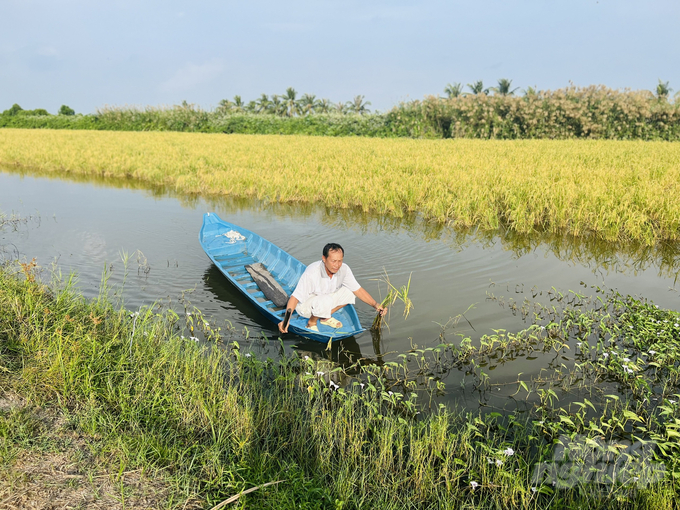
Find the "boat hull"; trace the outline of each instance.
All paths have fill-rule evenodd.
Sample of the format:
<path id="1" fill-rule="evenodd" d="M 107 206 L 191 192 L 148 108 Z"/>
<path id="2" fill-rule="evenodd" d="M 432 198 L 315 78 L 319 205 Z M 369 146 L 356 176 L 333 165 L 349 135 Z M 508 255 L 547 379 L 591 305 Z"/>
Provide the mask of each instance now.
<path id="1" fill-rule="evenodd" d="M 269 272 L 290 297 L 306 266 L 285 251 L 253 232 L 223 220 L 213 213 L 206 213 L 203 218 L 203 224 L 199 234 L 199 242 L 210 259 L 225 277 L 270 321 L 277 324 L 283 320 L 285 309 L 277 306 L 265 296 L 246 269 L 246 265 L 262 263 Z M 291 318 L 288 331 L 303 337 L 322 342 L 336 341 L 356 335 L 364 331 L 353 305 L 347 305 L 332 315 L 344 325 L 337 330 L 318 323 L 319 331 L 315 332 L 306 328 L 307 319 L 294 312 Z"/>

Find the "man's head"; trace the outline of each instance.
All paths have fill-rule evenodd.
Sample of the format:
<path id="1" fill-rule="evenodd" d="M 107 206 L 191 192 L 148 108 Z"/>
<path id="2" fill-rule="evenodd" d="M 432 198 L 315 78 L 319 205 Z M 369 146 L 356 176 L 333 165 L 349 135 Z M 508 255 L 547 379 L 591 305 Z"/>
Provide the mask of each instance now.
<path id="1" fill-rule="evenodd" d="M 329 275 L 337 273 L 342 265 L 344 256 L 344 250 L 338 243 L 329 243 L 323 247 L 323 251 L 322 260 L 327 272 Z"/>

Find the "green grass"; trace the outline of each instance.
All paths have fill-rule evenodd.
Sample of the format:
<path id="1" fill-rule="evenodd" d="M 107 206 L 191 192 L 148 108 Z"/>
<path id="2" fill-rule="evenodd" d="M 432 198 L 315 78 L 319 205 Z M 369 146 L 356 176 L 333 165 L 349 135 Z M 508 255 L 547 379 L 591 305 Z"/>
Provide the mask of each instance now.
<path id="1" fill-rule="evenodd" d="M 676 471 L 678 407 L 668 402 L 678 390 L 679 336 L 674 330 L 667 333 L 664 320 L 680 321 L 680 314 L 612 294 L 601 299 L 605 305 L 585 311 L 583 299 L 575 295 L 557 296 L 558 307 L 531 308 L 546 328 L 537 325 L 518 333 L 501 332 L 474 342 L 468 339 L 440 345 L 405 353 L 381 366 L 355 366 L 345 370 L 326 361 L 298 356 L 259 359 L 249 341 L 223 340 L 234 333 L 210 323 L 197 309 L 187 318 L 156 304 L 134 315 L 114 304 L 105 286 L 99 298 L 88 302 L 74 292 L 73 281 L 47 286 L 31 280 L 36 269 L 27 265 L 3 267 L 0 273 L 0 384 L 3 394 L 21 395 L 27 407 L 38 406 L 67 414 L 76 431 L 97 440 L 97 461 L 108 470 L 156 472 L 169 486 L 166 506 L 180 508 L 185 502 L 199 500 L 206 509 L 242 491 L 269 482 L 286 480 L 244 496 L 240 503 L 260 508 L 517 508 L 673 508 L 678 486 L 671 476 L 646 489 L 581 484 L 567 490 L 542 485 L 531 491 L 533 464 L 551 459 L 556 439 L 567 433 L 622 440 L 632 434 L 665 448 L 658 455 L 670 472 Z M 556 366 L 546 381 L 517 378 L 518 399 L 536 400 L 529 414 L 463 413 L 432 404 L 432 397 L 445 389 L 436 375 L 456 368 L 469 372 L 480 395 L 496 384 L 482 368 L 491 360 L 511 360 L 521 352 L 568 353 L 575 339 L 591 346 L 578 352 L 575 365 Z M 0 416 L 0 469 L 9 470 L 18 452 L 32 447 L 36 424 L 21 413 L 1 411 Z M 660 352 L 657 365 L 642 364 L 642 354 L 652 348 Z M 181 336 L 189 321 L 204 341 L 199 343 Z M 573 380 L 574 398 L 559 402 L 565 380 Z M 633 376 L 623 369 L 622 356 L 633 356 Z M 597 391 L 617 393 L 615 401 Z M 601 362 L 604 350 L 610 353 L 610 362 Z M 665 403 L 651 405 L 653 397 Z"/>

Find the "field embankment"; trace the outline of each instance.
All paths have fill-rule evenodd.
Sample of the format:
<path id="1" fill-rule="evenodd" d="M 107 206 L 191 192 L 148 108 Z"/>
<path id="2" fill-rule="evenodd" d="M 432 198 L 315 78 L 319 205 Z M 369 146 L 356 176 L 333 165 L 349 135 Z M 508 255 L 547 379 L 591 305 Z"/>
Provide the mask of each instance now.
<path id="1" fill-rule="evenodd" d="M 273 201 L 317 203 L 340 208 L 355 208 L 398 216 L 414 211 L 429 219 L 464 227 L 477 226 L 487 231 L 503 227 L 519 233 L 545 232 L 651 245 L 680 238 L 680 145 L 666 142 L 560 140 L 491 141 L 473 140 L 428 140 L 263 136 L 174 133 L 124 133 L 110 132 L 4 129 L 0 138 L 0 163 L 38 169 L 138 179 L 151 185 L 164 185 L 189 194 L 244 196 Z"/>

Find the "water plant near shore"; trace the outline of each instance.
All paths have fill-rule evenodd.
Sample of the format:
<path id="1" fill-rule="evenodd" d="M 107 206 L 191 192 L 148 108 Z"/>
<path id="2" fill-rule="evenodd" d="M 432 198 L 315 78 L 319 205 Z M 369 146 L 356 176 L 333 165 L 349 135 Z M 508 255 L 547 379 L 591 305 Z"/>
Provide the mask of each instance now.
<path id="1" fill-rule="evenodd" d="M 228 327 L 222 332 L 194 310 L 186 318 L 205 342 L 182 336 L 186 327 L 176 312 L 156 304 L 131 313 L 112 304 L 104 287 L 98 300 L 84 301 L 69 283 L 46 286 L 15 265 L 5 265 L 0 272 L 0 389 L 20 394 L 28 404 L 60 409 L 69 414 L 72 426 L 87 437 L 102 464 L 113 464 L 121 471 L 136 469 L 160 473 L 171 485 L 166 507 L 181 507 L 186 501 L 212 506 L 248 488 L 286 480 L 243 497 L 260 508 L 445 508 L 474 507 L 545 508 L 576 507 L 671 508 L 679 487 L 672 474 L 648 487 L 611 484 L 598 488 L 587 482 L 567 489 L 532 482 L 535 464 L 552 459 L 556 439 L 573 433 L 612 441 L 635 437 L 658 445 L 657 461 L 663 461 L 669 474 L 678 471 L 675 432 L 679 418 L 674 395 L 679 392 L 675 357 L 680 350 L 680 314 L 613 293 L 601 295 L 592 308 L 580 294 L 552 292 L 556 305 L 523 304 L 515 308 L 537 323 L 518 333 L 499 332 L 479 339 L 449 342 L 443 329 L 440 346 L 415 349 L 383 364 L 342 368 L 323 360 L 294 354 L 275 360 L 259 358 L 253 341 L 235 341 Z M 561 356 L 581 341 L 574 363 L 564 359 L 550 367 L 552 377 L 525 381 L 518 377 L 517 388 L 539 399 L 526 411 L 458 413 L 421 396 L 446 389 L 437 380 L 437 370 L 464 370 L 476 375 L 480 392 L 497 384 L 481 371 L 488 361 L 509 362 L 521 351 L 546 351 Z M 0 409 L 0 468 L 10 470 L 18 448 L 12 426 L 20 417 L 14 412 Z M 585 388 L 604 398 L 581 397 Z M 557 400 L 579 389 L 569 403 Z"/>
<path id="2" fill-rule="evenodd" d="M 674 199 L 680 192 L 680 145 L 660 142 L 568 141 L 518 141 L 345 139 L 269 136 L 225 136 L 181 133 L 115 133 L 30 130 L 4 130 L 0 139 L 0 162 L 29 168 L 135 179 L 154 185 L 164 185 L 189 194 L 243 196 L 275 202 L 316 203 L 338 208 L 355 208 L 393 216 L 416 213 L 431 221 L 495 231 L 500 228 L 523 234 L 537 231 L 623 242 L 635 241 L 648 246 L 680 239 L 680 202 Z M 318 182 L 331 174 L 333 178 L 322 187 Z"/>

